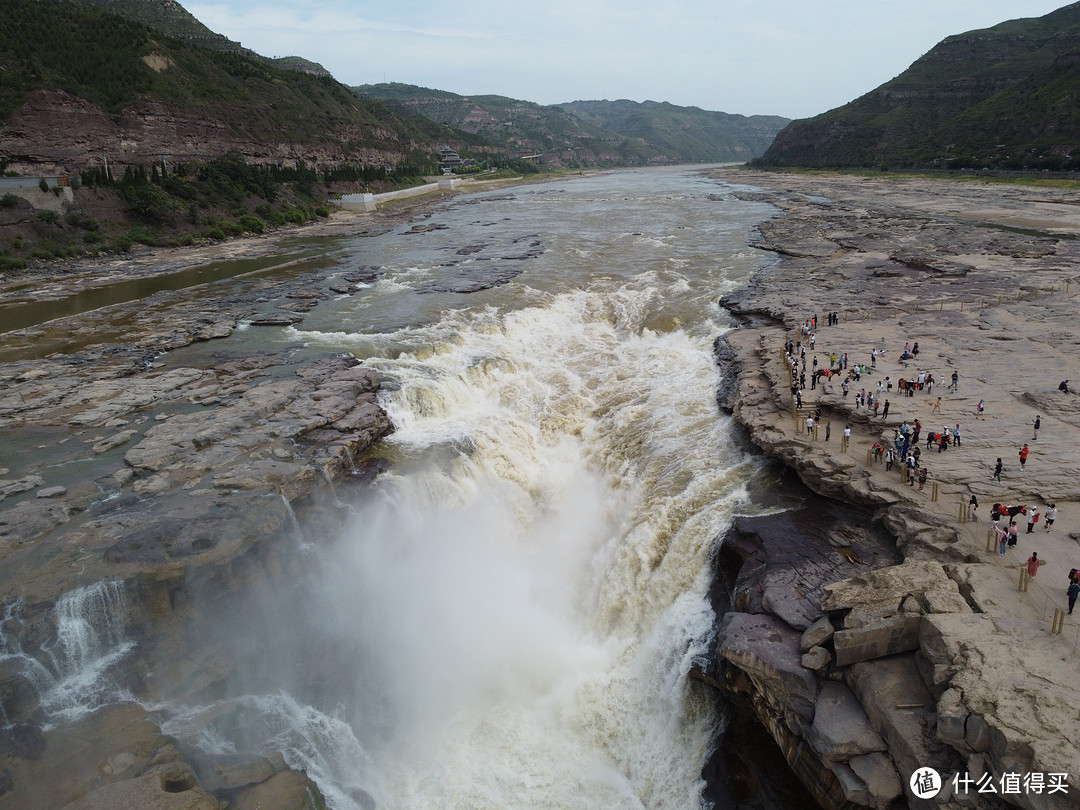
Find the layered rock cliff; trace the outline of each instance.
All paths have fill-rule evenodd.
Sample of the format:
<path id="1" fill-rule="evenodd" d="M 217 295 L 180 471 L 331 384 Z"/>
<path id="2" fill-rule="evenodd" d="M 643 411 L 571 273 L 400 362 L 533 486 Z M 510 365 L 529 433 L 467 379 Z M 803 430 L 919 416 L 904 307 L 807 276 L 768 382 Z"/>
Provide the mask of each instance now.
<path id="1" fill-rule="evenodd" d="M 720 682 L 766 726 L 812 794 L 824 807 L 962 806 L 1077 807 L 1080 727 L 1071 697 L 1080 685 L 1075 664 L 1077 625 L 1064 613 L 1066 574 L 1075 563 L 1080 421 L 1075 395 L 1057 389 L 1075 363 L 1070 324 L 1075 307 L 1074 242 L 1055 235 L 1080 231 L 1073 205 L 1049 191 L 902 180 L 888 181 L 736 174 L 737 182 L 759 184 L 784 214 L 763 224 L 753 243 L 784 258 L 721 303 L 744 322 L 722 339 L 724 355 L 736 357 L 737 383 L 728 401 L 760 449 L 791 467 L 812 490 L 834 501 L 834 510 L 869 509 L 865 523 L 887 529 L 903 562 L 890 563 L 864 535 L 827 530 L 817 549 L 776 559 L 757 598 L 738 600 L 746 578 L 776 542 L 772 531 L 736 525 L 723 546 L 749 549 L 726 564 L 739 570 L 733 610 L 722 617 L 717 653 L 727 664 Z M 924 437 L 959 424 L 963 440 L 942 450 L 925 448 L 919 465 L 929 468 L 925 486 L 910 485 L 899 464 L 887 471 L 871 445 L 891 446 L 900 426 L 920 420 Z M 1001 555 L 987 534 L 990 503 L 1058 504 L 1056 525 Z M 817 368 L 828 368 L 834 352 L 842 372 L 802 391 L 803 410 L 795 407 L 787 340 Z M 914 796 L 910 779 L 930 766 L 945 782 L 933 800 Z M 930 371 L 943 384 L 902 397 L 895 383 Z M 855 404 L 859 391 L 877 393 L 879 382 L 888 413 Z M 1031 421 L 1054 424 L 1052 451 L 1033 439 Z M 1034 548 L 1047 563 L 1037 580 L 1027 581 L 1025 560 Z M 1041 459 L 1020 473 L 1015 450 L 1028 441 Z M 991 479 L 995 457 L 1007 457 L 1006 481 Z M 778 532 L 811 546 L 800 526 Z M 916 359 L 899 357 L 914 340 L 923 347 Z M 980 505 L 971 519 L 967 506 L 973 495 Z"/>

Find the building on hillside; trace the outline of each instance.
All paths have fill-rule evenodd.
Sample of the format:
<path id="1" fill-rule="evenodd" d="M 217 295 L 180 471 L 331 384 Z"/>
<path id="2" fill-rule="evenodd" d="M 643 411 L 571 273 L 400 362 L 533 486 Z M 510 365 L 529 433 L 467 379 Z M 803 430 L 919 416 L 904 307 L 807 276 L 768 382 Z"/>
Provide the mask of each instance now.
<path id="1" fill-rule="evenodd" d="M 454 169 L 462 166 L 464 162 L 457 153 L 456 151 L 444 145 L 439 152 L 439 160 L 440 166 L 444 174 L 448 174 L 452 173 Z"/>

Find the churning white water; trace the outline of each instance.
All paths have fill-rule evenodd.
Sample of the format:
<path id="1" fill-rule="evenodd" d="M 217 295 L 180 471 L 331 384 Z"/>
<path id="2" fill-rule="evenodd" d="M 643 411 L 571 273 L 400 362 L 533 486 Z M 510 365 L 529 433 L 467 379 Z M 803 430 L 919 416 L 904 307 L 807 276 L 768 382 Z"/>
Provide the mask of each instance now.
<path id="1" fill-rule="evenodd" d="M 397 429 L 377 450 L 393 464 L 356 503 L 341 535 L 316 541 L 321 569 L 304 607 L 335 654 L 335 688 L 316 709 L 287 693 L 238 697 L 252 740 L 238 740 L 236 729 L 215 738 L 199 715 L 222 707 L 202 707 L 177 715 L 167 732 L 201 729 L 203 748 L 233 751 L 260 739 L 312 774 L 337 810 L 361 808 L 360 789 L 382 808 L 421 810 L 425 808 L 689 808 L 701 802 L 701 770 L 719 723 L 710 696 L 686 679 L 693 657 L 706 652 L 713 618 L 707 599 L 713 543 L 745 496 L 745 483 L 758 463 L 731 440 L 731 421 L 717 411 L 713 341 L 728 325 L 715 298 L 747 277 L 759 260 L 745 252 L 746 233 L 765 211 L 733 200 L 720 185 L 683 171 L 628 172 L 519 190 L 436 213 L 449 230 L 356 244 L 359 261 L 383 266 L 381 279 L 285 336 L 314 346 L 352 351 L 385 375 L 383 403 Z M 510 283 L 469 296 L 426 289 L 475 269 L 474 259 L 446 261 L 471 241 L 497 259 L 526 244 L 543 248 Z"/>
<path id="2" fill-rule="evenodd" d="M 127 635 L 127 613 L 123 585 L 120 580 L 105 580 L 67 592 L 55 603 L 52 620 L 56 635 L 41 647 L 40 660 L 25 652 L 17 640 L 18 635 L 9 633 L 9 628 L 23 624 L 21 600 L 11 600 L 4 605 L 3 631 L 0 635 L 0 662 L 19 672 L 39 695 L 41 708 L 48 720 L 48 725 L 74 721 L 110 703 L 131 697 L 126 690 L 111 680 L 109 671 L 130 652 L 134 645 Z"/>

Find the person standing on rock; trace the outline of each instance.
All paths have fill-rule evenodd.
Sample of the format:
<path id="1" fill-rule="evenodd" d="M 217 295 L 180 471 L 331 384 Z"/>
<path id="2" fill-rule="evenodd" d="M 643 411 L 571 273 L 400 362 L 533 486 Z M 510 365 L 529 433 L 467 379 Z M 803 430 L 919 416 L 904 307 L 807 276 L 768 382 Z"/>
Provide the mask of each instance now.
<path id="1" fill-rule="evenodd" d="M 1028 444 L 1025 443 L 1019 452 L 1019 461 L 1021 470 L 1024 470 L 1027 458 L 1028 458 L 1029 452 Z"/>
<path id="2" fill-rule="evenodd" d="M 936 401 L 932 407 L 932 413 L 937 413 L 941 411 L 942 398 L 938 397 Z"/>
<path id="3" fill-rule="evenodd" d="M 1067 590 L 1068 604 L 1068 613 L 1072 615 L 1075 604 L 1080 593 L 1080 582 L 1074 581 L 1069 585 Z"/>
<path id="4" fill-rule="evenodd" d="M 883 406 L 883 410 L 881 416 L 882 419 L 886 419 L 888 415 L 890 404 L 888 399 L 886 399 Z"/>
<path id="5" fill-rule="evenodd" d="M 812 434 L 814 425 L 814 420 L 812 416 L 808 416 L 805 422 L 807 434 L 809 435 Z"/>
<path id="6" fill-rule="evenodd" d="M 1015 547 L 1018 542 L 1018 524 L 1014 521 L 1010 521 L 1008 529 L 1008 540 L 1007 545 L 1010 547 Z"/>
<path id="7" fill-rule="evenodd" d="M 976 407 L 976 418 L 985 418 L 984 415 L 985 404 L 983 399 L 980 399 Z"/>
<path id="8" fill-rule="evenodd" d="M 1044 516 L 1045 531 L 1049 533 L 1056 518 L 1057 509 L 1055 503 L 1049 503 Z"/>
<path id="9" fill-rule="evenodd" d="M 1028 513 L 1028 524 L 1026 533 L 1029 534 L 1033 533 L 1035 525 L 1039 519 L 1039 513 L 1036 508 L 1032 507 Z"/>
<path id="10" fill-rule="evenodd" d="M 1039 430 L 1041 426 L 1041 419 L 1038 414 L 1033 421 L 1033 435 L 1032 440 L 1037 440 L 1038 429 Z"/>
<path id="11" fill-rule="evenodd" d="M 951 378 L 951 384 L 948 389 L 954 394 L 958 392 L 958 380 L 959 376 L 957 371 L 953 371 Z"/>
<path id="12" fill-rule="evenodd" d="M 957 448 L 961 446 L 960 435 L 960 425 L 956 424 L 952 434 L 953 438 L 953 442 Z"/>
<path id="13" fill-rule="evenodd" d="M 918 479 L 919 484 L 918 491 L 924 491 L 924 487 L 928 477 L 928 469 L 924 467 L 919 470 Z"/>
<path id="14" fill-rule="evenodd" d="M 976 495 L 972 494 L 969 500 L 968 508 L 969 520 L 974 521 L 978 507 L 978 500 Z"/>
<path id="15" fill-rule="evenodd" d="M 825 428 L 825 441 L 829 441 L 831 434 L 831 421 L 826 421 L 824 426 Z"/>
<path id="16" fill-rule="evenodd" d="M 1037 575 L 1038 570 L 1041 565 L 1045 564 L 1045 560 L 1038 559 L 1037 552 L 1033 552 L 1027 561 L 1027 569 L 1029 578 L 1034 579 Z"/>
<path id="17" fill-rule="evenodd" d="M 999 551 L 999 555 L 1005 555 L 1007 552 L 1007 546 L 1008 532 L 995 523 L 993 529 L 998 537 Z"/>
<path id="18" fill-rule="evenodd" d="M 997 458 L 995 468 L 992 477 L 995 481 L 1001 482 L 1001 476 L 1003 469 L 1003 465 L 1001 457 Z"/>

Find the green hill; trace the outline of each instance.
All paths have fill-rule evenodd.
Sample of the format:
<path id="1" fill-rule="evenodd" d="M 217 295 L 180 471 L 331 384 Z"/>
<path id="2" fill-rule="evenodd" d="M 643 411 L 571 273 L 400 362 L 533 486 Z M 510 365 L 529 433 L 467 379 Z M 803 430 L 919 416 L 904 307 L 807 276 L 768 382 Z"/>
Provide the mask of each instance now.
<path id="1" fill-rule="evenodd" d="M 761 154 L 788 119 L 769 116 L 748 117 L 654 102 L 609 101 L 581 101 L 548 106 L 493 95 L 467 96 L 396 83 L 354 87 L 358 93 L 385 101 L 399 109 L 412 111 L 458 130 L 475 134 L 493 146 L 522 154 L 541 153 L 545 161 L 567 166 L 668 164 L 702 162 L 744 161 Z"/>
<path id="2" fill-rule="evenodd" d="M 213 156 L 257 144 L 272 160 L 276 144 L 300 144 L 312 156 L 358 157 L 365 149 L 401 157 L 418 148 L 431 152 L 441 133 L 426 119 L 398 115 L 379 102 L 359 99 L 331 77 L 280 69 L 267 60 L 234 50 L 208 49 L 190 41 L 170 37 L 135 20 L 106 13 L 88 5 L 52 0 L 0 0 L 0 11 L 7 23 L 0 27 L 0 127 L 6 123 L 39 92 L 62 93 L 62 97 L 88 102 L 118 123 L 133 110 L 151 104 L 163 122 L 177 127 L 175 140 L 184 141 L 184 124 L 212 125 L 220 141 Z M 5 152 L 15 139 L 5 131 L 0 157 L 17 161 L 22 156 Z M 88 154 L 120 150 L 110 143 L 88 143 Z M 166 151 L 183 157 L 180 145 Z"/>
<path id="3" fill-rule="evenodd" d="M 453 93 L 397 83 L 362 85 L 353 89 L 359 96 L 381 100 L 397 110 L 410 112 L 474 137 L 473 148 L 485 147 L 520 157 L 541 154 L 545 164 L 568 167 L 641 165 L 653 162 L 667 162 L 652 145 L 632 140 L 587 123 L 561 109 L 495 95 L 461 96 Z"/>
<path id="4" fill-rule="evenodd" d="M 1039 18 L 1020 19 L 946 38 L 896 78 L 844 106 L 810 119 L 796 121 L 784 129 L 757 164 L 762 166 L 966 169 L 974 168 L 1080 170 L 1080 3 L 1075 3 Z"/>
<path id="5" fill-rule="evenodd" d="M 650 101 L 640 103 L 627 100 L 606 101 L 577 101 L 557 105 L 585 122 L 630 139 L 647 143 L 667 155 L 671 162 L 743 162 L 763 154 L 778 133 L 791 120 L 776 116 L 744 116 Z"/>

